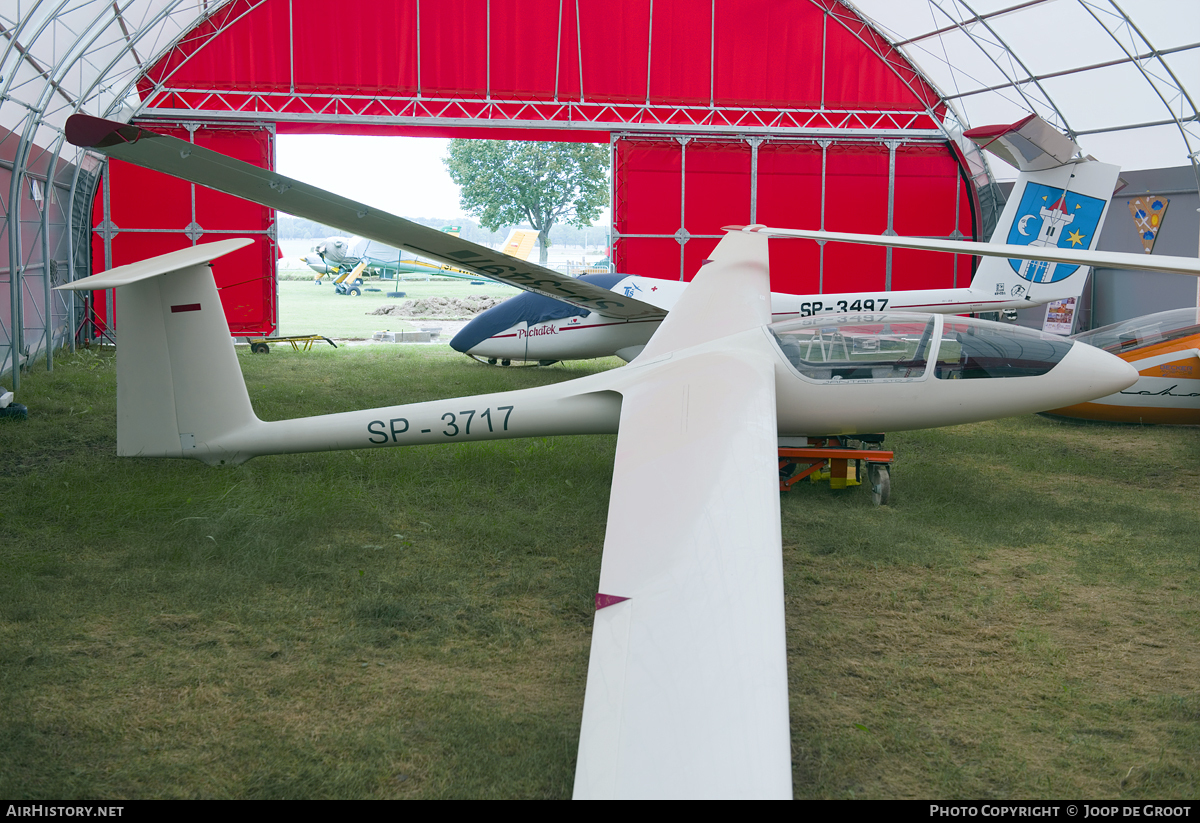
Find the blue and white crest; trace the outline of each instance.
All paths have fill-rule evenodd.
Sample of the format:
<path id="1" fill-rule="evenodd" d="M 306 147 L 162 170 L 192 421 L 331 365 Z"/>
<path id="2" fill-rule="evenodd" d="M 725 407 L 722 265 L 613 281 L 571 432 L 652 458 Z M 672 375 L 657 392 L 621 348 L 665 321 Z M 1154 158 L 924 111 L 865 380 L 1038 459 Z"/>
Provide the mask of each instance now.
<path id="1" fill-rule="evenodd" d="M 1007 239 L 1008 244 L 1087 250 L 1093 246 L 1096 232 L 1106 204 L 1104 200 L 1037 183 L 1028 183 L 1023 192 L 1015 221 L 1010 227 Z M 1020 277 L 1031 282 L 1047 283 L 1056 282 L 1070 276 L 1077 270 L 1078 265 L 1009 259 L 1009 264 Z"/>

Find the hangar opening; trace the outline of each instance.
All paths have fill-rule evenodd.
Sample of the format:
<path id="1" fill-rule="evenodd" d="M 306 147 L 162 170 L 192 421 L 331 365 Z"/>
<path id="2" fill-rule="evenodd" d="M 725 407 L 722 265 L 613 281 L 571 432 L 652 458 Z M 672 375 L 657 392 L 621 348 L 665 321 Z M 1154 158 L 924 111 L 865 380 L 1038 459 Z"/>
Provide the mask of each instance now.
<path id="1" fill-rule="evenodd" d="M 973 237 L 978 220 L 964 159 L 941 132 L 938 96 L 888 45 L 838 2 L 731 7 L 706 1 L 615 4 L 547 1 L 360 4 L 338 20 L 347 30 L 378 33 L 356 42 L 353 59 L 333 59 L 317 50 L 294 47 L 320 37 L 325 22 L 314 0 L 269 0 L 250 9 L 236 2 L 205 21 L 155 64 L 138 84 L 145 103 L 137 122 L 265 166 L 272 165 L 275 134 L 320 131 L 608 142 L 612 148 L 612 259 L 616 270 L 670 279 L 690 279 L 727 225 L 754 222 L 858 231 Z M 115 266 L 208 237 L 241 232 L 262 240 L 240 254 L 238 282 L 222 291 L 233 332 L 273 328 L 271 213 L 146 171 L 113 163 L 95 211 L 94 258 Z M 781 291 L 955 285 L 969 277 L 969 261 L 926 253 L 898 254 L 779 242 L 773 287 Z"/>

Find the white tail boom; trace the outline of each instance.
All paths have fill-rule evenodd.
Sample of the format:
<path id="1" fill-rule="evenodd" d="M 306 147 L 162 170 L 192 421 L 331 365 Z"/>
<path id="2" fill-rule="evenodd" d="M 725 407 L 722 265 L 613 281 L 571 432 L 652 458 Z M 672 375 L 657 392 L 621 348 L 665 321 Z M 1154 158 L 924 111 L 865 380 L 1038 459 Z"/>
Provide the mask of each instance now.
<path id="1" fill-rule="evenodd" d="M 122 316 L 118 362 L 118 455 L 193 458 L 214 465 L 237 464 L 261 455 L 557 434 L 616 432 L 620 411 L 620 398 L 589 379 L 519 391 L 272 422 L 260 421 L 253 411 L 210 266 L 212 261 L 253 241 L 240 239 L 204 244 L 118 268 L 58 288 L 74 290 L 121 288 Z"/>

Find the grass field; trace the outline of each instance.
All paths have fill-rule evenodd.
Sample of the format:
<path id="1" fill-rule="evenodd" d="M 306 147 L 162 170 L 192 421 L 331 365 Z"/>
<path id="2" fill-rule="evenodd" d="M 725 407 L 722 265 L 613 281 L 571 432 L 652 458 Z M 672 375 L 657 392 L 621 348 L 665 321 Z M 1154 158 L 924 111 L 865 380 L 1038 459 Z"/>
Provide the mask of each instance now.
<path id="1" fill-rule="evenodd" d="M 116 459 L 114 367 L 110 352 L 81 351 L 22 379 L 29 421 L 0 423 L 0 794 L 15 799 L 196 797 L 335 798 L 565 797 L 570 795 L 615 437 L 571 437 L 261 458 L 228 470 L 188 461 Z M 1029 417 L 887 437 L 897 454 L 890 507 L 874 508 L 865 490 L 803 484 L 781 498 L 795 791 L 800 798 L 1195 798 L 1200 792 L 1200 433 L 1193 429 L 1077 426 Z M 541 369 L 489 369 L 437 345 L 239 355 L 256 410 L 266 420 L 525 387 L 610 368 L 615 360 Z"/>
<path id="2" fill-rule="evenodd" d="M 328 281 L 315 286 L 311 278 L 300 280 L 280 280 L 278 285 L 280 306 L 280 336 L 315 334 L 339 338 L 370 338 L 374 332 L 384 330 L 396 331 L 428 325 L 437 325 L 437 321 L 415 324 L 394 316 L 380 316 L 367 314 L 381 306 L 399 303 L 400 299 L 387 297 L 387 293 L 396 290 L 395 281 L 368 281 L 364 287 L 380 291 L 366 291 L 360 296 L 338 295 Z M 441 297 L 465 297 L 473 295 L 507 298 L 519 294 L 517 289 L 497 284 L 474 286 L 468 281 L 402 281 L 399 290 L 405 292 L 407 299 L 436 296 Z"/>

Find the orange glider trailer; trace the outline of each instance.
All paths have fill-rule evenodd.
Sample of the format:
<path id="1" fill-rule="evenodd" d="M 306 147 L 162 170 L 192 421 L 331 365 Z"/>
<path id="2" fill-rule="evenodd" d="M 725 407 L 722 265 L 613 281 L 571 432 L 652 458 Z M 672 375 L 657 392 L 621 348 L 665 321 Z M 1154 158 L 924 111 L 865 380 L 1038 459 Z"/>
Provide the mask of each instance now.
<path id="1" fill-rule="evenodd" d="M 1139 380 L 1132 386 L 1120 392 L 1089 402 L 1052 410 L 1045 413 L 1050 416 L 1122 423 L 1200 425 L 1200 309 L 1192 307 L 1143 316 L 1076 335 L 1073 339 L 1101 348 L 1129 362 L 1138 370 Z"/>
<path id="2" fill-rule="evenodd" d="M 793 485 L 805 478 L 812 480 L 829 479 L 831 488 L 841 489 L 862 484 L 865 477 L 870 487 L 873 504 L 887 505 L 890 494 L 890 469 L 894 456 L 893 452 L 882 449 L 883 434 L 868 434 L 854 438 L 837 436 L 800 438 L 788 437 L 780 438 L 778 452 L 781 491 L 790 491 Z M 854 441 L 860 441 L 856 448 Z"/>

